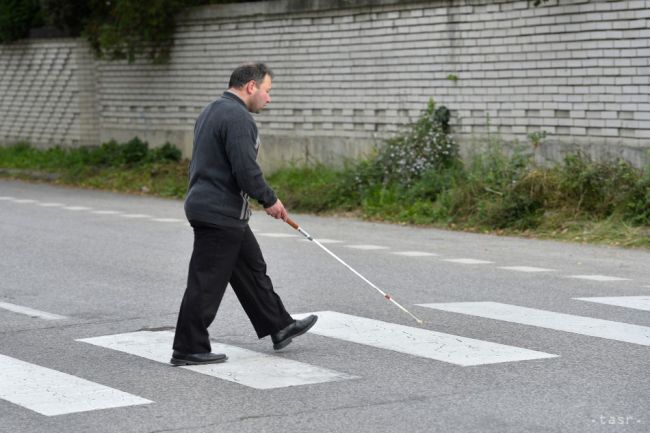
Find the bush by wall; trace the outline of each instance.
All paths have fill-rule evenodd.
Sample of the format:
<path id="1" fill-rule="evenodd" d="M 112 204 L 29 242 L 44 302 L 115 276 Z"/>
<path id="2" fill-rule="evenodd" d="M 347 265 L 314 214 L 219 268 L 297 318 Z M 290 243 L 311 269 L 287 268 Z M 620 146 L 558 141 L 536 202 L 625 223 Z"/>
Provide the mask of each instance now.
<path id="1" fill-rule="evenodd" d="M 644 235 L 629 236 L 623 244 L 650 246 L 650 166 L 640 170 L 622 160 L 606 162 L 594 162 L 586 154 L 579 152 L 567 154 L 562 162 L 552 166 L 538 166 L 531 158 L 518 153 L 507 156 L 498 140 L 492 140 L 485 151 L 475 154 L 466 162 L 458 158 L 451 137 L 439 135 L 447 147 L 442 159 L 438 159 L 437 147 L 423 147 L 419 131 L 442 131 L 442 125 L 434 118 L 431 103 L 428 110 L 410 130 L 392 140 L 373 158 L 350 165 L 342 172 L 319 165 L 308 168 L 289 168 L 268 178 L 289 209 L 315 212 L 328 211 L 354 211 L 367 218 L 485 231 L 502 230 L 514 232 L 554 233 L 551 237 L 569 232 L 573 239 L 618 238 L 630 227 L 637 227 Z M 401 158 L 410 160 L 409 164 L 402 163 Z M 413 161 L 429 161 L 418 165 Z M 595 234 L 593 225 L 599 226 Z"/>
<path id="2" fill-rule="evenodd" d="M 394 151 L 396 146 L 407 156 L 411 145 L 421 152 L 420 135 L 407 131 L 373 158 L 351 164 L 342 171 L 320 165 L 306 167 L 289 167 L 275 173 L 267 179 L 290 211 L 353 213 L 364 218 L 492 232 L 521 233 L 575 240 L 599 241 L 623 245 L 650 247 L 650 166 L 640 170 L 623 161 L 595 162 L 580 152 L 566 155 L 563 161 L 553 166 L 539 166 L 530 158 L 518 153 L 506 156 L 498 140 L 490 141 L 486 150 L 463 162 L 453 151 L 453 139 L 443 138 L 453 157 L 438 159 L 436 151 L 423 154 L 431 164 L 426 169 L 414 171 L 398 164 L 393 168 L 385 152 Z M 0 149 L 0 174 L 7 169 L 27 169 L 61 173 L 60 182 L 70 184 L 122 191 L 155 193 L 159 195 L 182 198 L 186 192 L 188 161 L 180 161 L 180 150 L 170 144 L 150 150 L 147 143 L 135 138 L 127 143 L 108 142 L 96 148 L 38 150 L 22 144 Z M 433 131 L 443 127 L 431 112 L 431 105 L 413 129 Z"/>

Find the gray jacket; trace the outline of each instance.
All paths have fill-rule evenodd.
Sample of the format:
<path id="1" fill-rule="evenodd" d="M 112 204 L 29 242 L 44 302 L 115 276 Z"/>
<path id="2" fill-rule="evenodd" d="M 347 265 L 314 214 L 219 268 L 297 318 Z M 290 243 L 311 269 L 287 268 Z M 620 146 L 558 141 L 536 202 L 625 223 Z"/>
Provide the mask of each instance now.
<path id="1" fill-rule="evenodd" d="M 272 206 L 278 198 L 265 181 L 260 167 L 256 161 L 259 145 L 258 130 L 255 122 L 242 100 L 235 95 L 226 91 L 222 96 L 205 107 L 195 123 L 192 159 L 189 170 L 189 187 L 185 202 L 185 212 L 188 219 L 231 227 L 241 227 L 247 224 L 250 214 L 248 200 L 249 196 L 256 200 L 266 208 Z"/>

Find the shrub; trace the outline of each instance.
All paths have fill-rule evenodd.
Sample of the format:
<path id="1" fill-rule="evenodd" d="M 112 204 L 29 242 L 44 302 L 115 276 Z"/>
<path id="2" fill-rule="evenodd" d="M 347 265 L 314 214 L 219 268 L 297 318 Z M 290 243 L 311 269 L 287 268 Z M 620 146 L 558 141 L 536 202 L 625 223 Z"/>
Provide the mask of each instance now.
<path id="1" fill-rule="evenodd" d="M 436 109 L 435 102 L 431 98 L 424 113 L 414 124 L 409 125 L 405 131 L 393 138 L 387 140 L 385 145 L 373 161 L 377 171 L 381 173 L 384 182 L 396 182 L 408 187 L 430 169 L 450 166 L 457 158 L 458 151 L 457 146 L 449 132 L 450 113 L 446 107 L 442 106 Z"/>
<path id="2" fill-rule="evenodd" d="M 177 147 L 167 141 L 165 144 L 160 147 L 150 150 L 150 156 L 153 161 L 174 161 L 178 162 L 182 159 L 182 155 L 181 151 Z"/>
<path id="3" fill-rule="evenodd" d="M 86 162 L 91 165 L 98 166 L 118 166 L 124 164 L 124 156 L 122 151 L 122 147 L 116 140 L 111 140 L 104 143 L 97 149 L 87 148 L 80 148 L 79 151 L 87 157 Z"/>
<path id="4" fill-rule="evenodd" d="M 576 212 L 582 212 L 601 217 L 607 217 L 613 214 L 620 206 L 621 202 L 627 199 L 637 186 L 641 177 L 641 171 L 633 167 L 628 163 L 622 160 L 603 163 L 594 163 L 587 155 L 580 153 L 566 155 L 563 165 L 554 168 L 558 172 L 560 196 L 567 206 L 572 202 Z"/>
<path id="5" fill-rule="evenodd" d="M 417 180 L 413 184 L 407 191 L 409 198 L 413 200 L 425 200 L 433 202 L 436 201 L 440 194 L 446 191 L 457 188 L 468 180 L 462 162 L 457 159 L 454 163 L 447 167 L 436 168 L 428 170 Z"/>
<path id="6" fill-rule="evenodd" d="M 92 166 L 111 167 L 116 167 L 126 165 L 136 165 L 148 162 L 167 162 L 165 161 L 179 162 L 182 158 L 182 153 L 177 147 L 169 143 L 165 143 L 163 146 L 153 149 L 149 149 L 147 142 L 136 137 L 125 143 L 119 143 L 113 139 L 104 143 L 97 148 L 91 148 L 83 147 L 70 152 L 79 152 L 84 163 Z"/>
<path id="7" fill-rule="evenodd" d="M 622 211 L 624 219 L 634 225 L 643 225 L 650 226 L 650 167 L 648 167 L 643 176 L 639 178 L 634 186 L 628 193 Z"/>
<path id="8" fill-rule="evenodd" d="M 134 164 L 139 163 L 143 161 L 147 158 L 149 151 L 147 142 L 144 142 L 137 137 L 136 137 L 121 146 L 121 153 L 122 151 L 123 161 L 127 164 Z"/>
<path id="9" fill-rule="evenodd" d="M 0 148 L 0 162 L 16 168 L 63 169 L 75 166 L 79 171 L 91 167 L 109 167 L 136 166 L 144 163 L 163 162 L 180 162 L 182 158 L 181 151 L 174 145 L 167 143 L 158 148 L 150 150 L 147 143 L 137 137 L 125 143 L 119 143 L 113 139 L 97 147 L 62 148 L 58 146 L 45 150 L 34 149 L 27 143 L 23 142 L 4 148 Z"/>

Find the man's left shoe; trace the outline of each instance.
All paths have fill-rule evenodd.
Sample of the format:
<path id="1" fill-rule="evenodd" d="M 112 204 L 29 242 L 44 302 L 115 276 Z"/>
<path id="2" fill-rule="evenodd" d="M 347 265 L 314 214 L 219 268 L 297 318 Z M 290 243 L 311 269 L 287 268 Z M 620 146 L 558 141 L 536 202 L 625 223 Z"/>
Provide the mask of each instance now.
<path id="1" fill-rule="evenodd" d="M 224 354 L 218 354 L 209 352 L 203 353 L 187 354 L 179 352 L 174 349 L 170 363 L 175 366 L 198 365 L 220 363 L 224 362 L 229 358 Z"/>
<path id="2" fill-rule="evenodd" d="M 285 347 L 291 342 L 293 338 L 301 335 L 307 332 L 316 322 L 318 318 L 316 315 L 311 315 L 303 319 L 298 320 L 279 331 L 272 334 L 271 335 L 274 350 L 279 350 Z"/>

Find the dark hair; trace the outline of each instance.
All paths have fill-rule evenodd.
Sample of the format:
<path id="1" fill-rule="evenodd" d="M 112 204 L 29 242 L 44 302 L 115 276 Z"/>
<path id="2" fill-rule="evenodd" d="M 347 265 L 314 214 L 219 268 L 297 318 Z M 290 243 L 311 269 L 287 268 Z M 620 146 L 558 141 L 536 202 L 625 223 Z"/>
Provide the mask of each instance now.
<path id="1" fill-rule="evenodd" d="M 245 64 L 238 67 L 232 72 L 229 83 L 229 88 L 240 88 L 250 81 L 253 80 L 259 84 L 263 81 L 266 75 L 269 75 L 273 79 L 273 73 L 264 63 L 252 63 L 250 64 Z"/>

